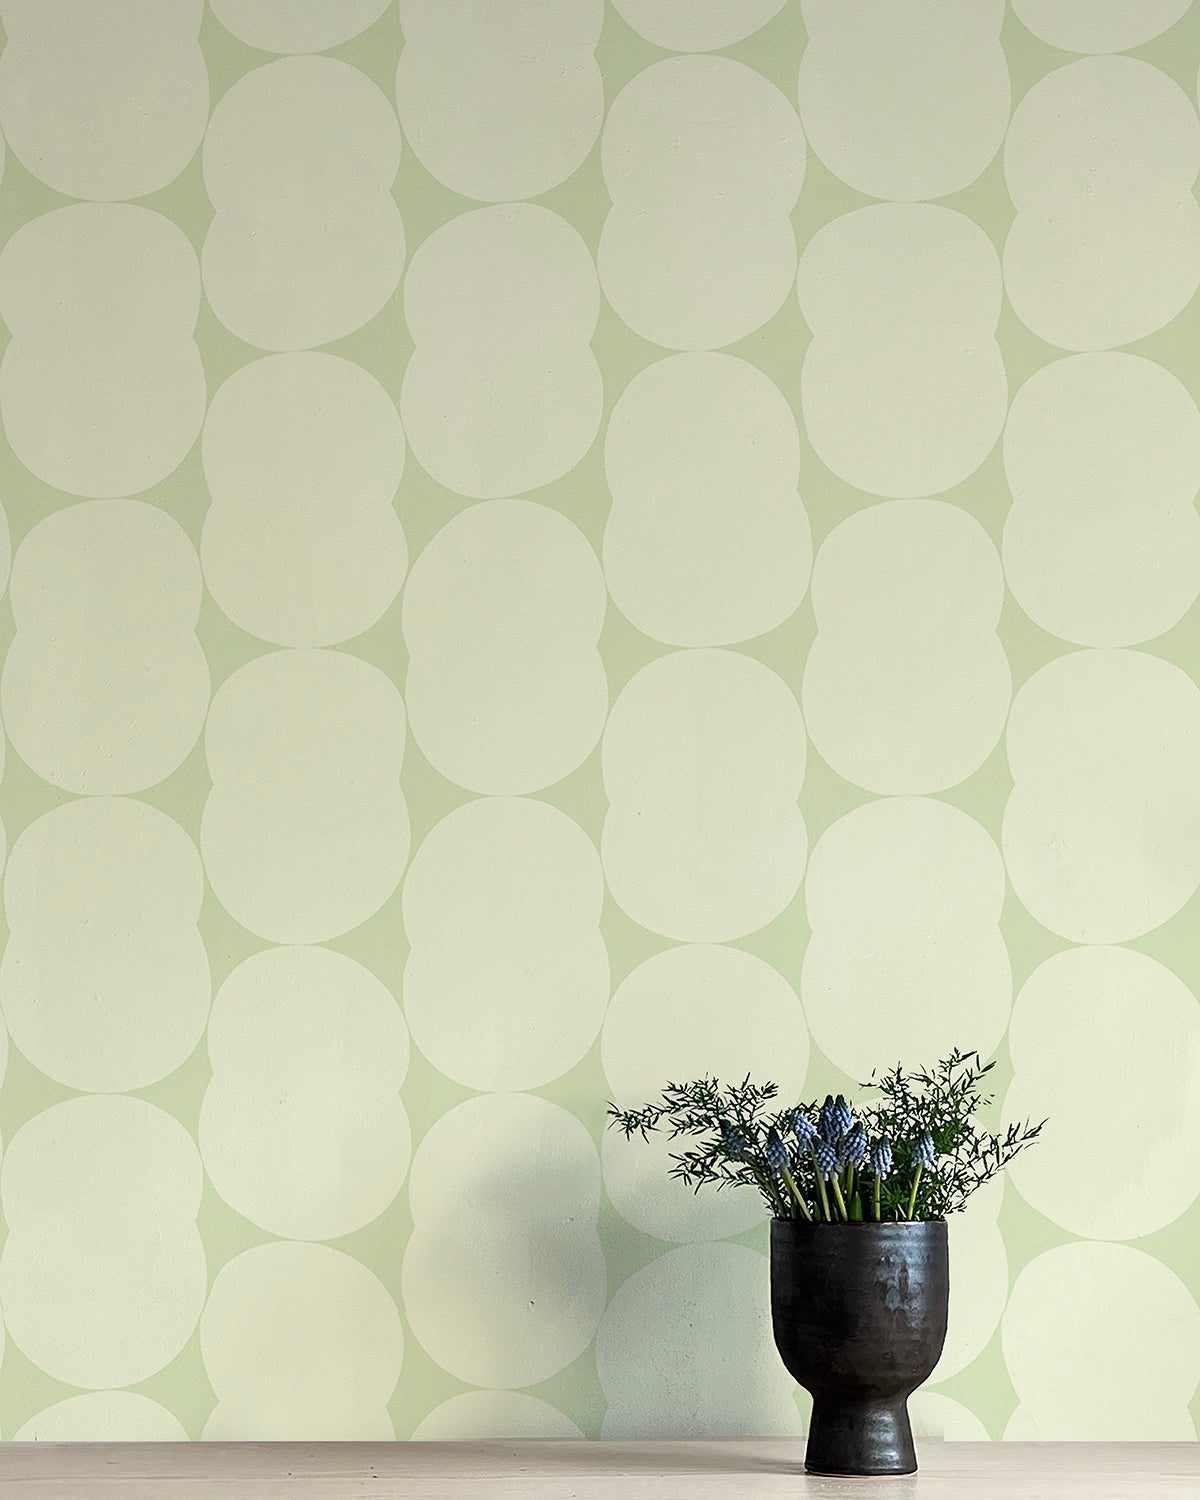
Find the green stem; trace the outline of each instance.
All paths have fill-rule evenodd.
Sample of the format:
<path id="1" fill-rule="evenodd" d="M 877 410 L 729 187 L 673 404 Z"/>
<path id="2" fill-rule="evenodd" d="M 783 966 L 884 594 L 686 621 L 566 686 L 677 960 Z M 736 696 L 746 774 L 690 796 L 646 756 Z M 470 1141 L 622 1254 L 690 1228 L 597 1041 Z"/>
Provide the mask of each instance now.
<path id="1" fill-rule="evenodd" d="M 830 1182 L 837 1205 L 843 1221 L 848 1221 L 848 1213 L 836 1175 L 830 1177 Z"/>
<path id="2" fill-rule="evenodd" d="M 747 1163 L 755 1179 L 763 1190 L 772 1206 L 778 1210 L 777 1217 L 788 1217 L 786 1204 L 782 1200 L 775 1185 L 766 1174 L 761 1172 L 751 1164 Z"/>
<path id="3" fill-rule="evenodd" d="M 881 1220 L 881 1208 L 880 1204 L 881 1182 L 880 1176 L 876 1175 L 874 1180 L 873 1197 L 874 1217 L 877 1222 Z"/>
<path id="4" fill-rule="evenodd" d="M 922 1173 L 922 1168 L 918 1164 L 913 1182 L 908 1209 L 908 1213 L 907 1217 L 911 1222 L 914 1212 L 918 1188 Z"/>
<path id="5" fill-rule="evenodd" d="M 792 1175 L 785 1165 L 782 1169 L 782 1174 L 795 1203 L 807 1221 L 812 1222 L 812 1216 L 805 1201 L 800 1193 Z"/>
<path id="6" fill-rule="evenodd" d="M 852 1194 L 854 1189 L 855 1177 L 855 1169 L 852 1163 L 847 1166 L 847 1176 L 845 1189 L 847 1200 Z"/>
<path id="7" fill-rule="evenodd" d="M 815 1174 L 818 1190 L 826 1221 L 832 1223 L 833 1216 L 831 1212 L 822 1174 L 817 1170 Z"/>

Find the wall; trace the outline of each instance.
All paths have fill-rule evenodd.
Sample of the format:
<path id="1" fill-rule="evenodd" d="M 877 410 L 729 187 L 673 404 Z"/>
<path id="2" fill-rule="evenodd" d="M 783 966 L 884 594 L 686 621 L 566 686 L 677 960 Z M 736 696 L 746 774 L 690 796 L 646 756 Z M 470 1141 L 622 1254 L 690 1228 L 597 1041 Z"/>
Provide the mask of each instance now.
<path id="1" fill-rule="evenodd" d="M 1053 1117 L 1043 1143 L 953 1225 L 953 1324 L 942 1366 L 913 1407 L 920 1432 L 950 1437 L 1193 1438 L 1200 1370 L 1200 916 L 1199 345 L 1200 6 L 1170 0 L 532 0 L 242 0 L 2 0 L 0 485 L 12 554 L 3 618 L 4 1021 L 0 1419 L 3 1438 L 328 1438 L 799 1433 L 806 1413 L 769 1342 L 764 1219 L 756 1193 L 692 1194 L 665 1176 L 665 1144 L 640 1149 L 603 1128 L 605 1100 L 640 1103 L 672 1079 L 750 1072 L 806 1097 L 965 1045 L 992 1056 L 1006 1114 Z"/>

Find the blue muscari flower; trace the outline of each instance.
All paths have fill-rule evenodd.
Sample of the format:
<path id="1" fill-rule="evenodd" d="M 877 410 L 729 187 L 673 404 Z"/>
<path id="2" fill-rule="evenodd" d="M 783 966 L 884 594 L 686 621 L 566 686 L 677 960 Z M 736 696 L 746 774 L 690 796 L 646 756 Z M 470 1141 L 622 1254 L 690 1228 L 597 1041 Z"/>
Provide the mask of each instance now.
<path id="1" fill-rule="evenodd" d="M 797 1112 L 792 1121 L 792 1128 L 798 1140 L 802 1146 L 807 1146 L 817 1137 L 817 1131 L 810 1121 L 802 1113 Z"/>
<path id="2" fill-rule="evenodd" d="M 828 1095 L 819 1112 L 818 1128 L 821 1135 L 827 1142 L 836 1146 L 840 1140 L 851 1128 L 853 1120 L 852 1111 L 843 1096 L 839 1094 L 836 1099 Z"/>
<path id="3" fill-rule="evenodd" d="M 922 1131 L 917 1138 L 913 1151 L 912 1160 L 914 1165 L 924 1168 L 932 1166 L 936 1156 L 936 1151 L 931 1134 L 927 1131 Z"/>
<path id="4" fill-rule="evenodd" d="M 843 1139 L 839 1153 L 839 1164 L 844 1165 L 849 1164 L 858 1168 L 867 1156 L 867 1134 L 861 1123 L 854 1126 Z"/>
<path id="5" fill-rule="evenodd" d="M 743 1134 L 726 1120 L 722 1119 L 720 1123 L 725 1146 L 729 1156 L 735 1160 L 743 1160 L 747 1150 L 747 1143 Z"/>
<path id="6" fill-rule="evenodd" d="M 781 1174 L 784 1167 L 788 1166 L 788 1155 L 786 1147 L 776 1131 L 772 1126 L 767 1135 L 764 1148 L 764 1155 L 768 1165 L 774 1173 Z"/>
<path id="7" fill-rule="evenodd" d="M 893 1149 L 889 1138 L 884 1136 L 879 1138 L 871 1148 L 869 1155 L 869 1164 L 871 1173 L 878 1177 L 885 1177 L 891 1172 L 893 1165 Z"/>
<path id="8" fill-rule="evenodd" d="M 837 1156 L 832 1146 L 826 1141 L 818 1141 L 814 1148 L 814 1158 L 817 1171 L 823 1176 L 828 1177 L 833 1175 L 837 1169 Z"/>

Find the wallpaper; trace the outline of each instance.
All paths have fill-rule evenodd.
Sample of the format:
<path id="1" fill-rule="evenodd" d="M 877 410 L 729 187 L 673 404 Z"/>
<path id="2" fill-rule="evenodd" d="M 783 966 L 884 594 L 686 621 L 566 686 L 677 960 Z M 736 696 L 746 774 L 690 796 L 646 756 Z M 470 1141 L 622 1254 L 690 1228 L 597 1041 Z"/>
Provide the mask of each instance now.
<path id="1" fill-rule="evenodd" d="M 996 1059 L 994 1120 L 1051 1117 L 1042 1140 L 952 1222 L 951 1333 L 913 1420 L 927 1438 L 1193 1439 L 1200 1374 L 1200 359 L 1200 3 L 1141 0 L 0 0 L 0 220 L 3 819 L 0 1436 L 6 1439 L 332 1439 L 802 1435 L 809 1410 L 772 1347 L 763 1202 L 752 1189 L 695 1194 L 667 1174 L 669 1141 L 626 1142 L 604 1115 L 701 1073 L 776 1081 L 785 1101 L 858 1088 L 875 1068 L 931 1063 L 957 1045 Z"/>

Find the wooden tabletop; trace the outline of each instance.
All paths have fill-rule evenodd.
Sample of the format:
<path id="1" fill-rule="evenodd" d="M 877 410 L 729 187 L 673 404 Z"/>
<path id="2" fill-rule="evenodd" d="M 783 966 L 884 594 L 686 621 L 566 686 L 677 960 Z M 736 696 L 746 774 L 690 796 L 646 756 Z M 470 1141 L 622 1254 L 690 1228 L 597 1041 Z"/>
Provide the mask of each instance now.
<path id="1" fill-rule="evenodd" d="M 7 1443 L 0 1452 L 0 1500 L 314 1500 L 487 1500 L 521 1496 L 542 1500 L 693 1500 L 812 1500 L 816 1497 L 917 1497 L 921 1500 L 1152 1500 L 1159 1496 L 1200 1500 L 1200 1444 L 918 1443 L 920 1470 L 916 1475 L 882 1479 L 831 1478 L 804 1474 L 802 1440 L 739 1439 L 619 1442 L 517 1442 L 37 1444 Z"/>

